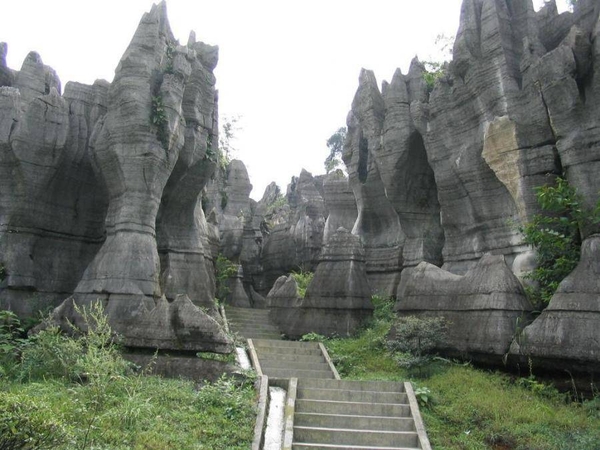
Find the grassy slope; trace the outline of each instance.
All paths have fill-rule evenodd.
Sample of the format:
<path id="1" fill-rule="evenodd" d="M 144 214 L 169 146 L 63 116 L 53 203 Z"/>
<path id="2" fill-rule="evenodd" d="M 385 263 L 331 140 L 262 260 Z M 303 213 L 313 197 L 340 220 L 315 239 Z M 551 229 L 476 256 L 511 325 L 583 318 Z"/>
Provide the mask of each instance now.
<path id="1" fill-rule="evenodd" d="M 86 448 L 135 449 L 246 449 L 250 447 L 255 417 L 254 405 L 255 395 L 251 385 L 240 387 L 231 381 L 223 380 L 197 391 L 192 383 L 187 381 L 163 379 L 153 376 L 143 377 L 116 378 L 108 389 L 99 394 L 85 385 L 75 385 L 60 381 L 46 381 L 26 383 L 3 383 L 0 387 L 0 395 L 13 395 L 17 398 L 34 400 L 37 407 L 43 409 L 61 429 L 65 437 L 59 449 L 83 448 L 88 427 L 90 431 Z"/>
<path id="2" fill-rule="evenodd" d="M 600 449 L 600 398 L 586 404 L 567 403 L 564 398 L 553 390 L 534 381 L 527 389 L 527 383 L 518 383 L 503 374 L 478 370 L 467 364 L 435 363 L 427 377 L 416 377 L 397 367 L 392 355 L 385 349 L 384 338 L 390 326 L 383 321 L 378 321 L 355 338 L 330 340 L 325 343 L 342 377 L 352 379 L 411 380 L 415 385 L 430 388 L 433 402 L 421 410 L 432 445 L 437 449 L 575 449 L 587 450 Z"/>

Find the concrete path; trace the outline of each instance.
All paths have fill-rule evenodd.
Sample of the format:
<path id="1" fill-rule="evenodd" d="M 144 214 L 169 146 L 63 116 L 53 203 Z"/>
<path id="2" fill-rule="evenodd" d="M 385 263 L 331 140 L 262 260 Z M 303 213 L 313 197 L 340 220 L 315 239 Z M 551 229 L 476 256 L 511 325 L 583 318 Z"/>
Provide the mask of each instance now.
<path id="1" fill-rule="evenodd" d="M 431 449 L 422 421 L 416 399 L 410 383 L 341 380 L 322 343 L 312 342 L 284 341 L 275 326 L 270 322 L 267 310 L 236 308 L 226 307 L 226 313 L 230 329 L 248 339 L 248 349 L 252 363 L 259 376 L 269 380 L 269 385 L 284 387 L 287 391 L 282 450 L 384 450 Z"/>

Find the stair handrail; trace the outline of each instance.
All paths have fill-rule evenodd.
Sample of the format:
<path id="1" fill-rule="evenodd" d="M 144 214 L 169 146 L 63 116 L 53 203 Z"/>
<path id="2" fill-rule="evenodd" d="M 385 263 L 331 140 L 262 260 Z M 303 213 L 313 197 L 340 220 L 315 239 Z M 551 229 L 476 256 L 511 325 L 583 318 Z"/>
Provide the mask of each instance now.
<path id="1" fill-rule="evenodd" d="M 409 382 L 404 382 L 404 386 L 407 396 L 409 403 L 410 408 L 418 438 L 421 450 L 431 450 L 431 447 L 426 431 L 420 412 L 419 406 L 411 383 Z"/>

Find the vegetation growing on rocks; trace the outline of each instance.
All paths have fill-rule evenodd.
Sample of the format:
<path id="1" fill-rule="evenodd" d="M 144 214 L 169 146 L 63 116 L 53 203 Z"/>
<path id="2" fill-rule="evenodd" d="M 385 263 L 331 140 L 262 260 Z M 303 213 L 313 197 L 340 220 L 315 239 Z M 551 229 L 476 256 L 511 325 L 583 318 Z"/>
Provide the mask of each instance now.
<path id="1" fill-rule="evenodd" d="M 571 395 L 558 393 L 555 389 L 537 380 L 534 375 L 521 379 L 497 372 L 476 369 L 468 363 L 449 361 L 441 358 L 433 359 L 428 363 L 428 369 L 421 372 L 411 371 L 398 366 L 395 352 L 389 348 L 387 335 L 395 319 L 392 309 L 393 301 L 376 297 L 374 320 L 354 337 L 346 339 L 328 339 L 325 344 L 341 376 L 346 379 L 403 381 L 411 380 L 416 389 L 428 400 L 421 399 L 421 411 L 430 440 L 435 448 L 457 449 L 596 449 L 600 440 L 600 396 L 586 401 L 573 401 Z"/>
<path id="2" fill-rule="evenodd" d="M 537 266 L 534 270 L 527 274 L 527 278 L 537 283 L 537 288 L 527 288 L 528 292 L 534 304 L 543 308 L 549 303 L 560 283 L 578 264 L 580 257 L 582 232 L 589 227 L 600 223 L 600 199 L 593 211 L 584 207 L 582 199 L 566 179 L 557 178 L 555 185 L 548 185 L 536 188 L 536 198 L 544 213 L 535 215 L 530 222 L 526 223 L 521 229 L 527 243 L 535 249 Z"/>
<path id="3" fill-rule="evenodd" d="M 81 311 L 88 323 L 87 330 L 78 337 L 63 336 L 56 328 L 48 328 L 29 340 L 23 336 L 20 324 L 11 313 L 3 313 L 0 319 L 1 378 L 0 395 L 0 449 L 79 449 L 96 448 L 129 449 L 205 448 L 227 450 L 249 448 L 255 419 L 254 406 L 255 394 L 251 380 L 243 381 L 225 378 L 199 388 L 189 381 L 164 379 L 149 375 L 124 360 L 100 306 Z"/>

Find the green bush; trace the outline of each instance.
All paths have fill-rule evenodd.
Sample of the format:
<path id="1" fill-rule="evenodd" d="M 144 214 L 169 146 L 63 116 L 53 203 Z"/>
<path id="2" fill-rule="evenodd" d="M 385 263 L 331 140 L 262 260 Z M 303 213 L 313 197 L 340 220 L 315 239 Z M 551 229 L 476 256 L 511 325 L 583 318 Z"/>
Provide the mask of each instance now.
<path id="1" fill-rule="evenodd" d="M 221 254 L 217 255 L 216 268 L 216 293 L 217 301 L 224 302 L 231 291 L 228 286 L 228 281 L 237 274 L 238 268 L 236 265 L 227 258 Z"/>
<path id="2" fill-rule="evenodd" d="M 534 270 L 524 276 L 537 283 L 537 288 L 528 287 L 527 291 L 532 301 L 537 307 L 542 308 L 548 304 L 563 279 L 572 272 L 579 262 L 581 242 L 581 231 L 593 225 L 600 223 L 600 200 L 594 211 L 585 208 L 581 199 L 572 186 L 563 178 L 557 178 L 554 186 L 549 185 L 535 188 L 537 200 L 544 213 L 536 215 L 520 229 L 524 236 L 524 241 L 535 249 L 537 266 Z"/>
<path id="3" fill-rule="evenodd" d="M 304 298 L 306 294 L 306 291 L 312 280 L 314 276 L 314 273 L 306 271 L 301 270 L 298 272 L 292 272 L 291 274 L 297 284 L 298 290 L 298 295 L 302 298 Z"/>
<path id="4" fill-rule="evenodd" d="M 66 442 L 68 435 L 67 431 L 62 421 L 58 419 L 52 411 L 45 403 L 22 394 L 0 391 L 0 450 L 32 450 L 57 448 Z"/>
<path id="5" fill-rule="evenodd" d="M 391 336 L 387 341 L 387 345 L 388 349 L 394 352 L 399 366 L 409 369 L 417 368 L 420 375 L 424 366 L 431 362 L 434 356 L 434 350 L 439 347 L 445 342 L 447 329 L 446 321 L 443 317 L 429 318 L 419 318 L 411 316 L 399 318 L 395 321 L 392 330 Z"/>

